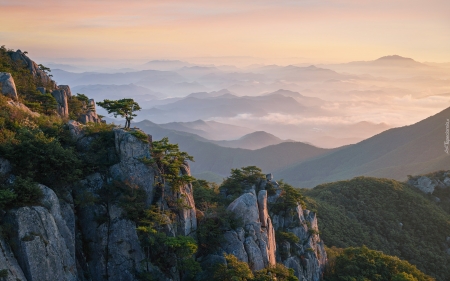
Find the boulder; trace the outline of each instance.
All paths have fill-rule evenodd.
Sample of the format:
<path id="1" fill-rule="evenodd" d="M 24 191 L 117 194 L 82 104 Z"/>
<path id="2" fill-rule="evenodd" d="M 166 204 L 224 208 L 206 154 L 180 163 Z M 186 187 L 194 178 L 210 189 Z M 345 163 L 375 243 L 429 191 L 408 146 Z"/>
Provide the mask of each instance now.
<path id="1" fill-rule="evenodd" d="M 234 254 L 238 259 L 249 263 L 250 268 L 254 271 L 259 270 L 276 263 L 276 249 L 275 234 L 270 217 L 268 213 L 267 204 L 267 190 L 260 190 L 257 197 L 254 190 L 250 192 L 246 193 L 237 198 L 228 206 L 227 210 L 235 213 L 237 217 L 241 218 L 244 224 L 244 230 L 239 236 L 237 231 L 230 231 L 225 234 L 225 243 L 221 246 L 225 252 Z M 245 251 L 245 255 L 242 251 L 242 247 Z"/>
<path id="2" fill-rule="evenodd" d="M 3 238 L 0 238 L 0 271 L 6 269 L 8 274 L 6 278 L 2 278 L 2 280 L 8 281 L 27 280 L 15 257 L 10 247 L 5 241 Z"/>
<path id="3" fill-rule="evenodd" d="M 34 117 L 39 117 L 40 115 L 39 113 L 35 112 L 34 112 L 28 108 L 28 107 L 21 103 L 17 101 L 9 100 L 8 102 L 7 100 L 7 105 L 11 107 L 13 107 L 23 111 L 30 115 Z"/>
<path id="4" fill-rule="evenodd" d="M 68 99 L 66 94 L 64 90 L 55 90 L 52 92 L 52 96 L 56 99 L 57 103 L 57 110 L 58 114 L 62 117 L 68 117 L 69 113 L 68 112 Z"/>
<path id="5" fill-rule="evenodd" d="M 241 218 L 245 225 L 249 223 L 259 222 L 259 211 L 257 203 L 257 199 L 255 195 L 251 193 L 245 193 L 233 201 L 227 208 L 227 210 L 235 213 L 237 217 Z"/>
<path id="6" fill-rule="evenodd" d="M 9 161 L 5 159 L 0 157 L 0 176 L 2 176 L 6 175 L 10 173 L 12 169 L 11 165 Z"/>
<path id="7" fill-rule="evenodd" d="M 72 93 L 70 87 L 67 85 L 59 85 L 58 88 L 59 90 L 63 90 L 65 93 L 68 99 L 70 99 L 72 97 Z"/>
<path id="8" fill-rule="evenodd" d="M 14 100 L 18 100 L 18 95 L 14 81 L 14 80 L 10 73 L 0 72 L 0 93 Z"/>
<path id="9" fill-rule="evenodd" d="M 70 231 L 62 218 L 57 198 L 53 191 L 44 186 L 40 185 L 44 195 L 42 203 L 45 207 L 39 206 L 22 207 L 11 211 L 7 215 L 5 219 L 7 224 L 11 225 L 12 232 L 11 239 L 11 246 L 19 264 L 27 280 L 31 281 L 36 280 L 77 280 L 77 271 L 74 250 L 74 240 Z"/>
<path id="10" fill-rule="evenodd" d="M 52 89 L 56 89 L 56 85 L 53 80 L 49 77 L 47 73 L 39 68 L 39 66 L 20 50 L 15 51 L 17 52 L 12 52 L 10 55 L 13 61 L 18 62 L 16 63 L 21 63 L 29 70 L 32 75 L 41 85 L 46 85 L 44 86 L 49 87 Z"/>

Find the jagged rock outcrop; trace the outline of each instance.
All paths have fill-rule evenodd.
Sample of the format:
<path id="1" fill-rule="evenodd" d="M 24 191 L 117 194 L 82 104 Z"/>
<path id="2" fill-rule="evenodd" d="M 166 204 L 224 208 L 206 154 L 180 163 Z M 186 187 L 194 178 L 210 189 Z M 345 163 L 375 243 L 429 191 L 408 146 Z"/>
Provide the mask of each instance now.
<path id="1" fill-rule="evenodd" d="M 432 176 L 432 175 L 427 176 L 427 175 L 422 176 L 412 177 L 408 180 L 408 184 L 409 184 L 417 188 L 423 192 L 429 194 L 433 194 L 436 188 L 445 188 L 450 187 L 450 171 L 441 171 L 443 172 L 439 172 Z"/>
<path id="2" fill-rule="evenodd" d="M 44 195 L 41 206 L 23 207 L 9 211 L 5 219 L 6 225 L 10 227 L 10 245 L 19 265 L 28 281 L 37 280 L 77 280 L 77 271 L 75 259 L 75 250 L 73 234 L 62 217 L 58 198 L 52 190 L 42 185 L 39 185 Z"/>
<path id="3" fill-rule="evenodd" d="M 65 91 L 61 89 L 58 89 L 51 92 L 52 96 L 56 99 L 57 103 L 57 111 L 60 116 L 64 118 L 67 118 L 69 114 L 68 103 L 68 99 Z"/>
<path id="4" fill-rule="evenodd" d="M 294 208 L 272 211 L 270 206 L 278 201 L 282 195 L 282 190 L 269 174 L 266 181 L 261 180 L 259 184 L 248 189 L 228 206 L 227 210 L 232 212 L 243 221 L 244 227 L 225 232 L 224 241 L 221 246 L 224 252 L 233 254 L 240 260 L 248 263 L 253 271 L 262 269 L 277 262 L 282 263 L 287 267 L 294 269 L 295 274 L 300 281 L 319 281 L 322 277 L 327 258 L 323 241 L 320 239 L 317 222 L 317 218 L 314 212 L 303 210 L 300 204 Z M 293 234 L 299 241 L 288 241 L 276 236 L 276 231 Z M 265 189 L 271 186 L 271 196 Z M 255 190 L 259 190 L 257 196 Z"/>
<path id="5" fill-rule="evenodd" d="M 13 77 L 10 73 L 0 72 L 0 93 L 4 95 L 9 97 L 14 100 L 18 100 L 18 95 L 14 81 Z"/>
<path id="6" fill-rule="evenodd" d="M 260 190 L 257 197 L 254 189 L 250 189 L 249 192 L 242 195 L 236 199 L 228 206 L 227 210 L 233 212 L 243 221 L 244 227 L 237 230 L 230 230 L 225 233 L 225 241 L 223 248 L 225 252 L 234 254 L 237 258 L 248 263 L 252 270 L 260 270 L 270 265 L 275 265 L 276 262 L 275 257 L 276 250 L 275 235 L 271 220 L 268 214 L 267 203 L 267 195 L 266 190 Z"/>
<path id="7" fill-rule="evenodd" d="M 72 93 L 70 87 L 67 85 L 58 85 L 58 89 L 60 90 L 64 90 L 65 93 L 68 99 L 70 99 L 72 97 Z"/>
<path id="8" fill-rule="evenodd" d="M 17 52 L 12 52 L 10 55 L 13 61 L 24 64 L 28 69 L 34 78 L 42 85 L 44 85 L 51 88 L 51 89 L 55 89 L 56 85 L 53 80 L 49 77 L 45 71 L 41 70 L 37 64 L 33 61 L 25 54 L 20 50 L 15 51 Z"/>
<path id="9" fill-rule="evenodd" d="M 94 123 L 98 123 L 102 122 L 101 118 L 97 115 L 96 110 L 96 105 L 94 99 L 89 99 L 87 107 L 90 109 L 85 113 L 87 114 L 83 114 L 79 117 L 79 121 L 84 124 L 91 122 Z"/>
<path id="10" fill-rule="evenodd" d="M 308 210 L 303 210 L 301 205 L 295 206 L 297 207 L 271 214 L 275 231 L 281 231 L 294 234 L 299 240 L 298 242 L 277 240 L 278 247 L 277 256 L 277 262 L 283 263 L 286 267 L 294 269 L 296 277 L 301 281 L 317 281 L 321 280 L 325 266 L 327 262 L 327 257 L 324 243 L 320 238 L 316 214 Z M 277 190 L 274 195 L 270 196 L 270 202 L 275 202 L 280 199 L 280 194 L 278 185 L 275 181 L 271 181 L 272 186 Z"/>
<path id="11" fill-rule="evenodd" d="M 115 144 L 115 150 L 120 162 L 110 167 L 110 173 L 113 178 L 123 181 L 127 181 L 132 184 L 134 184 L 144 189 L 147 195 L 147 205 L 150 205 L 153 200 L 154 192 L 154 178 L 155 174 L 153 169 L 144 164 L 141 159 L 151 159 L 150 150 L 150 143 L 141 141 L 129 132 L 118 128 L 114 130 Z"/>
<path id="12" fill-rule="evenodd" d="M 31 110 L 25 105 L 17 101 L 10 100 L 6 102 L 8 106 L 14 107 L 23 111 L 30 115 L 35 117 L 39 117 L 40 115 L 40 114 Z"/>
<path id="13" fill-rule="evenodd" d="M 86 263 L 88 272 L 92 280 L 135 280 L 136 273 L 140 271 L 144 257 L 136 231 L 136 227 L 135 223 L 123 217 L 121 208 L 114 204 L 92 204 L 79 209 L 79 222 L 83 239 L 87 250 L 84 254 L 85 260 L 80 261 L 80 263 Z M 105 179 L 98 172 L 88 177 L 81 182 L 86 191 L 98 198 L 95 191 L 100 190 L 105 183 Z"/>

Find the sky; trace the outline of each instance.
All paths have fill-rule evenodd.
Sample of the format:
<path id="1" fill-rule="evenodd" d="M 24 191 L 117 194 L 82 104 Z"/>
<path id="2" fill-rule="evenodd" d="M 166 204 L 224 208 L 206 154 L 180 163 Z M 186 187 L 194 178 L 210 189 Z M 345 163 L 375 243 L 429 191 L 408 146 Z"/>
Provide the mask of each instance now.
<path id="1" fill-rule="evenodd" d="M 75 1 L 61 0 L 0 0 L 0 44 L 9 48 L 27 50 L 33 58 L 57 61 L 82 60 L 103 60 L 182 59 L 212 57 L 226 57 L 232 62 L 244 57 L 252 57 L 272 62 L 278 60 L 292 60 L 294 64 L 309 60 L 319 62 L 342 62 L 358 60 L 372 60 L 382 56 L 396 54 L 422 61 L 450 62 L 450 1 L 446 0 L 247 0 L 217 0 L 213 1 L 167 0 L 162 1 L 146 0 L 79 0 Z"/>

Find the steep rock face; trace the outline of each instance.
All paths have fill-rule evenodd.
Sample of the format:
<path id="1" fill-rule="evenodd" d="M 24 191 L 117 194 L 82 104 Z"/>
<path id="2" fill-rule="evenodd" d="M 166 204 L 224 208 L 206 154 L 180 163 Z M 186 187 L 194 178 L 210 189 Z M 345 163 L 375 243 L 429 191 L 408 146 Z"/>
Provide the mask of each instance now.
<path id="1" fill-rule="evenodd" d="M 80 116 L 79 119 L 80 122 L 85 124 L 90 122 L 95 123 L 99 123 L 102 121 L 100 117 L 97 115 L 96 110 L 96 105 L 94 99 L 89 99 L 87 107 L 90 108 L 87 113 Z"/>
<path id="2" fill-rule="evenodd" d="M 56 85 L 52 79 L 45 72 L 40 69 L 38 65 L 22 52 L 18 49 L 17 51 L 10 54 L 11 58 L 16 62 L 23 63 L 28 69 L 35 79 L 41 83 L 39 84 L 50 86 L 54 89 L 56 88 Z"/>
<path id="3" fill-rule="evenodd" d="M 276 254 L 277 262 L 281 262 L 287 267 L 294 269 L 296 277 L 301 281 L 317 281 L 321 280 L 327 259 L 324 242 L 320 239 L 316 214 L 308 210 L 303 210 L 301 205 L 297 205 L 297 207 L 292 209 L 271 214 L 275 231 L 281 231 L 294 234 L 299 240 L 296 244 L 294 241 L 285 241 L 277 240 L 278 247 L 279 249 Z M 270 196 L 269 202 L 276 202 L 281 194 L 278 188 L 278 184 L 274 181 L 270 181 L 277 191 L 274 195 Z"/>
<path id="4" fill-rule="evenodd" d="M 179 235 L 190 236 L 194 235 L 197 228 L 197 221 L 195 204 L 193 194 L 193 188 L 191 183 L 181 186 L 180 191 L 175 194 L 177 199 L 181 199 L 186 207 L 181 209 L 178 213 L 179 223 L 180 221 L 180 227 L 178 233 Z M 180 173 L 191 176 L 189 164 L 185 162 L 181 169 Z"/>
<path id="5" fill-rule="evenodd" d="M 295 274 L 300 281 L 316 281 L 320 280 L 327 260 L 324 244 L 318 233 L 317 219 L 316 214 L 307 210 L 303 210 L 299 205 L 294 211 L 294 215 L 274 215 L 274 229 L 292 233 L 300 239 L 298 243 L 283 241 L 280 251 L 277 254 L 277 260 L 281 262 L 286 266 L 294 269 Z"/>
<path id="6" fill-rule="evenodd" d="M 234 254 L 237 258 L 248 263 L 252 270 L 260 270 L 270 265 L 275 265 L 276 262 L 275 257 L 276 250 L 275 235 L 271 220 L 268 214 L 267 203 L 267 195 L 266 190 L 260 190 L 257 197 L 254 189 L 250 189 L 249 192 L 242 195 L 236 199 L 228 206 L 227 210 L 233 212 L 243 220 L 244 227 L 237 230 L 233 230 L 225 232 L 225 241 L 222 246 L 225 252 Z"/>
<path id="7" fill-rule="evenodd" d="M 4 240 L 5 239 L 0 238 L 0 271 L 6 269 L 8 274 L 6 278 L 5 278 L 1 280 L 12 281 L 22 280 L 24 281 L 26 280 L 25 276 L 9 246 Z"/>
<path id="8" fill-rule="evenodd" d="M 149 149 L 151 144 L 139 140 L 128 131 L 117 128 L 114 132 L 114 149 L 119 162 L 109 168 L 108 173 L 104 174 L 96 173 L 89 176 L 80 183 L 82 189 L 97 200 L 97 204 L 90 204 L 79 208 L 79 225 L 84 242 L 88 250 L 84 252 L 86 261 L 79 261 L 86 264 L 86 268 L 92 280 L 107 280 L 111 281 L 128 280 L 136 280 L 136 273 L 143 271 L 145 256 L 140 245 L 136 229 L 136 224 L 125 217 L 120 207 L 114 202 L 102 200 L 98 194 L 100 190 L 113 180 L 125 181 L 132 185 L 139 186 L 146 191 L 148 204 L 152 203 L 154 192 L 154 170 L 143 163 L 139 159 L 151 157 Z M 89 145 L 89 140 L 81 131 L 81 125 L 72 120 L 68 126 L 75 139 L 83 146 Z"/>
<path id="9" fill-rule="evenodd" d="M 4 95 L 9 97 L 14 100 L 18 100 L 18 96 L 14 80 L 10 73 L 8 73 L 0 72 L 0 93 Z"/>
<path id="10" fill-rule="evenodd" d="M 286 267 L 294 269 L 295 274 L 300 281 L 319 281 L 322 276 L 327 259 L 324 244 L 319 235 L 316 214 L 302 209 L 301 205 L 286 210 L 271 212 L 271 206 L 281 198 L 283 191 L 269 174 L 266 181 L 261 180 L 257 186 L 253 186 L 229 205 L 227 210 L 233 212 L 243 221 L 244 227 L 227 231 L 224 235 L 224 241 L 221 246 L 224 252 L 233 254 L 240 260 L 248 263 L 251 269 L 255 271 L 276 263 L 283 263 Z M 294 234 L 298 241 L 288 241 L 276 236 L 276 231 Z M 267 187 L 271 186 L 271 194 L 269 197 Z M 259 190 L 257 194 L 255 190 Z"/>
<path id="11" fill-rule="evenodd" d="M 123 218 L 121 209 L 116 204 L 92 204 L 79 209 L 79 221 L 81 230 L 87 249 L 85 253 L 88 272 L 92 280 L 107 280 L 111 281 L 120 280 L 135 280 L 136 273 L 140 271 L 141 263 L 144 259 L 144 255 L 140 246 L 136 230 L 136 225 L 131 221 Z M 88 177 L 80 183 L 92 194 L 96 194 L 95 191 L 101 189 L 105 183 L 105 179 L 100 174 L 96 173 Z"/>
<path id="12" fill-rule="evenodd" d="M 9 212 L 5 220 L 7 224 L 11 226 L 11 244 L 14 255 L 17 259 L 19 265 L 28 281 L 37 280 L 77 280 L 77 270 L 75 261 L 74 240 L 71 232 L 62 217 L 58 200 L 56 196 L 52 190 L 42 185 L 39 185 L 44 195 L 42 203 L 45 207 L 40 206 L 22 207 Z"/>
<path id="13" fill-rule="evenodd" d="M 72 97 L 72 93 L 70 87 L 67 85 L 59 85 L 58 88 L 59 90 L 63 90 L 65 93 L 68 99 L 70 99 Z"/>
<path id="14" fill-rule="evenodd" d="M 68 99 L 65 91 L 61 89 L 54 90 L 51 94 L 56 99 L 57 103 L 57 110 L 58 114 L 62 117 L 68 117 L 69 113 L 68 112 Z"/>
<path id="15" fill-rule="evenodd" d="M 154 192 L 154 170 L 141 162 L 140 159 L 151 159 L 150 150 L 150 144 L 142 141 L 138 139 L 129 132 L 122 129 L 114 129 L 115 139 L 115 149 L 120 161 L 119 163 L 110 167 L 110 173 L 112 178 L 131 183 L 143 188 L 147 194 L 147 205 L 150 205 L 153 200 Z"/>

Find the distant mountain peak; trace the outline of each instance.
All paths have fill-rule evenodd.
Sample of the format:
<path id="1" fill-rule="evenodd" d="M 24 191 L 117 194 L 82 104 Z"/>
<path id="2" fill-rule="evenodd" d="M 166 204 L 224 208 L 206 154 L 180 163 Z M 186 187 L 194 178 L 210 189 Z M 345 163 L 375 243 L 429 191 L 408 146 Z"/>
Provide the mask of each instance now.
<path id="1" fill-rule="evenodd" d="M 376 61 L 407 61 L 411 62 L 414 61 L 415 63 L 415 60 L 411 58 L 408 58 L 397 55 L 391 55 L 387 56 L 384 56 L 377 59 Z"/>

